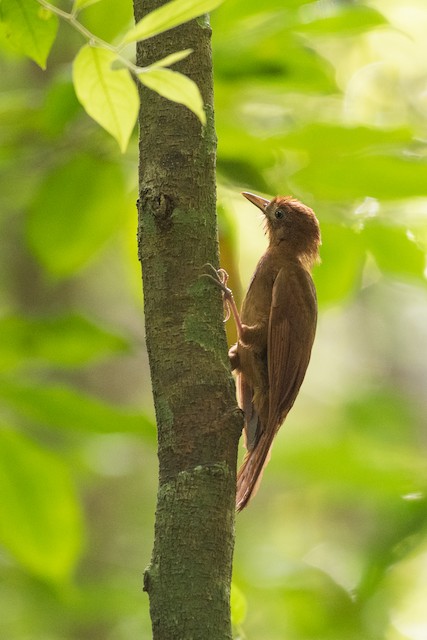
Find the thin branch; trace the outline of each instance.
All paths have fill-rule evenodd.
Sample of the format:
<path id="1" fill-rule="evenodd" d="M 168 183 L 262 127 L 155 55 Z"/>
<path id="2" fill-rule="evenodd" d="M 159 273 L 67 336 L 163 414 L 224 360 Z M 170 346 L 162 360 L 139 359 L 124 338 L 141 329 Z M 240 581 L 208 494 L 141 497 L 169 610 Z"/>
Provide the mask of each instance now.
<path id="1" fill-rule="evenodd" d="M 122 55 L 121 52 L 124 46 L 122 43 L 117 47 L 95 35 L 77 20 L 77 12 L 74 11 L 69 13 L 53 5 L 47 0 L 36 0 L 39 4 L 59 17 L 67 22 L 87 39 L 90 46 L 102 48 L 106 49 L 114 53 L 119 61 L 140 81 L 140 75 L 149 71 L 153 68 L 166 67 L 172 62 L 169 59 L 174 56 L 169 56 L 146 67 L 140 67 Z M 190 50 L 186 50 L 187 54 L 193 52 Z"/>
<path id="2" fill-rule="evenodd" d="M 70 24 L 75 29 L 85 37 L 90 45 L 110 50 L 116 55 L 118 60 L 134 74 L 137 76 L 141 72 L 141 68 L 136 65 L 131 61 L 124 57 L 120 52 L 123 47 L 117 47 L 100 38 L 94 34 L 78 21 L 74 12 L 69 13 L 53 5 L 46 0 L 36 0 L 42 6 Z"/>

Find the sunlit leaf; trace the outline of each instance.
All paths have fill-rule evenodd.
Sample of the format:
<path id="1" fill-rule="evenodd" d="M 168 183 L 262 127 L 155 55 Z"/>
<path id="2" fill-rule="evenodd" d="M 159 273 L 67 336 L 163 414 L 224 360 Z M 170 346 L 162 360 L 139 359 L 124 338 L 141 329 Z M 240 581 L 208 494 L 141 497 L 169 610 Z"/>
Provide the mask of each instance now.
<path id="1" fill-rule="evenodd" d="M 123 2 L 115 0 L 102 0 L 102 2 L 98 2 L 84 9 L 84 25 L 93 33 L 107 42 L 117 42 L 128 29 L 130 25 L 134 24 L 133 2 Z"/>
<path id="2" fill-rule="evenodd" d="M 146 86 L 168 99 L 186 106 L 199 118 L 203 125 L 206 123 L 206 116 L 203 107 L 203 101 L 200 92 L 196 83 L 186 76 L 178 72 L 163 68 L 151 68 L 138 75 L 139 80 Z"/>
<path id="3" fill-rule="evenodd" d="M 73 8 L 73 12 L 77 12 L 87 7 L 100 1 L 101 0 L 74 0 Z"/>
<path id="4" fill-rule="evenodd" d="M 425 486 L 427 476 L 422 451 L 419 455 L 409 446 L 403 447 L 399 445 L 382 442 L 382 447 L 373 447 L 368 434 L 357 434 L 355 429 L 351 436 L 337 441 L 320 440 L 310 443 L 300 442 L 295 448 L 289 447 L 287 451 L 283 451 L 280 462 L 282 466 L 286 465 L 287 472 L 292 476 L 302 478 L 304 483 L 313 483 L 341 491 L 343 495 L 357 494 L 364 495 L 369 492 L 372 499 L 386 500 L 393 496 L 401 495 L 405 491 L 416 491 L 419 486 Z"/>
<path id="5" fill-rule="evenodd" d="M 169 55 L 162 59 L 150 65 L 150 68 L 161 67 L 168 67 L 184 59 L 194 51 L 191 49 L 186 49 L 174 53 Z"/>
<path id="6" fill-rule="evenodd" d="M 63 367 L 72 367 L 85 364 L 119 351 L 126 349 L 127 344 L 123 337 L 114 334 L 78 315 L 44 317 L 40 318 L 11 315 L 0 318 L 0 333 L 2 337 L 0 344 L 0 369 L 7 370 L 13 366 L 31 363 L 35 361 Z"/>
<path id="7" fill-rule="evenodd" d="M 57 33 L 58 27 L 58 19 L 54 14 L 44 8 L 34 0 L 1 0 L 1 11 L 2 19 L 6 26 L 6 34 L 13 47 L 19 52 L 31 58 L 42 68 L 46 68 L 46 61 Z"/>
<path id="8" fill-rule="evenodd" d="M 301 150 L 305 157 L 304 167 L 292 176 L 292 183 L 300 188 L 310 184 L 310 191 L 317 199 L 343 201 L 368 197 L 383 199 L 399 199 L 424 195 L 424 185 L 427 174 L 427 165 L 422 158 L 406 155 L 402 151 L 412 143 L 412 136 L 409 130 L 403 127 L 390 130 L 367 127 L 350 127 L 318 123 L 312 123 L 283 137 L 282 143 L 286 149 Z"/>
<path id="9" fill-rule="evenodd" d="M 164 58 L 157 61 L 148 67 L 140 67 L 139 69 L 141 73 L 145 72 L 148 69 L 167 67 L 172 65 L 179 61 L 184 59 L 194 51 L 191 49 L 186 49 L 169 55 Z M 112 69 L 118 69 L 125 68 L 125 62 L 120 59 L 116 59 L 112 64 Z"/>
<path id="10" fill-rule="evenodd" d="M 147 417 L 136 409 L 132 410 L 120 409 L 113 405 L 107 404 L 96 398 L 64 386 L 42 385 L 23 383 L 2 379 L 0 387 L 0 402 L 11 410 L 19 418 L 28 419 L 35 423 L 59 429 L 76 430 L 104 433 L 111 433 L 128 432 L 142 435 L 151 439 L 154 434 L 153 424 Z"/>
<path id="11" fill-rule="evenodd" d="M 60 278 L 70 276 L 87 263 L 121 224 L 123 216 L 126 211 L 126 200 L 123 175 L 119 166 L 85 155 L 74 156 L 64 165 L 54 168 L 41 185 L 30 208 L 27 229 L 29 245 L 36 256 L 48 271 L 54 276 Z"/>
<path id="12" fill-rule="evenodd" d="M 382 272 L 390 276 L 398 277 L 398 276 L 418 278 L 425 281 L 424 272 L 426 264 L 426 256 L 422 250 L 408 235 L 407 229 L 400 225 L 396 225 L 388 224 L 386 220 L 376 219 L 370 219 L 366 223 L 362 233 L 368 249 L 373 255 L 378 266 Z"/>
<path id="13" fill-rule="evenodd" d="M 76 56 L 73 66 L 73 80 L 77 96 L 87 113 L 116 139 L 122 152 L 126 150 L 129 139 L 135 125 L 139 107 L 139 100 L 136 87 L 127 69 L 113 70 L 111 66 L 117 56 L 113 52 L 106 49 L 85 45 Z"/>
<path id="14" fill-rule="evenodd" d="M 173 0 L 144 16 L 135 27 L 128 31 L 123 40 L 124 43 L 144 40 L 158 34 L 213 10 L 221 4 L 224 0 Z"/>
<path id="15" fill-rule="evenodd" d="M 321 223 L 322 241 L 320 252 L 322 261 L 320 265 L 314 269 L 313 275 L 316 285 L 319 305 L 341 302 L 356 293 L 360 285 L 366 257 L 365 247 L 359 233 L 343 225 L 323 222 Z"/>
<path id="16" fill-rule="evenodd" d="M 2 506 L 0 513 L 0 541 L 18 561 L 26 569 L 40 578 L 55 582 L 67 582 L 70 578 L 82 548 L 82 521 L 75 490 L 67 469 L 57 457 L 44 451 L 28 440 L 11 431 L 3 428 L 0 432 L 0 502 Z"/>
<path id="17" fill-rule="evenodd" d="M 330 157 L 328 162 L 312 162 L 292 176 L 292 183 L 303 190 L 305 186 L 309 185 L 310 191 L 316 198 L 327 200 L 346 201 L 369 197 L 380 199 L 401 199 L 421 196 L 425 196 L 425 187 L 427 176 L 427 165 L 424 160 L 400 156 L 367 154 L 356 156 Z"/>
<path id="18" fill-rule="evenodd" d="M 327 34 L 356 34 L 386 24 L 387 21 L 383 15 L 373 8 L 357 4 L 332 3 L 311 2 L 304 6 L 302 12 L 303 20 L 295 27 L 297 31 L 304 33 L 316 35 Z"/>
<path id="19" fill-rule="evenodd" d="M 412 142 L 412 132 L 407 128 L 386 129 L 362 126 L 346 126 L 338 124 L 315 122 L 310 122 L 304 126 L 296 129 L 281 138 L 282 142 L 287 149 L 300 149 L 308 152 L 318 161 L 322 158 L 349 156 L 362 153 L 379 153 L 379 150 L 390 150 L 399 149 Z"/>

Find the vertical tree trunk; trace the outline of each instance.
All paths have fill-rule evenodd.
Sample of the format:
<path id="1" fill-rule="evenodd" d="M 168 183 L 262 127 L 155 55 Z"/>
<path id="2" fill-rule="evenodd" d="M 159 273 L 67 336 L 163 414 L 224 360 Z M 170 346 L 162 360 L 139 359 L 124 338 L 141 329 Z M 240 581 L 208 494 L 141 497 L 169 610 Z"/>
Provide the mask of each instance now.
<path id="1" fill-rule="evenodd" d="M 195 53 L 174 67 L 198 82 L 206 107 L 208 123 L 205 129 L 188 109 L 164 99 L 148 89 L 141 87 L 139 209 L 139 255 L 142 264 L 147 344 L 158 427 L 159 483 L 154 546 L 151 562 L 145 573 L 144 586 L 149 595 L 154 640 L 231 639 L 229 596 L 234 538 L 235 491 L 237 446 L 241 423 L 228 364 L 220 295 L 207 279 L 198 278 L 206 262 L 218 263 L 218 253 L 215 208 L 215 161 L 216 141 L 214 128 L 210 28 L 206 17 L 202 17 L 138 45 L 138 64 L 143 66 L 181 49 L 191 48 Z M 136 20 L 164 3 L 160 0 L 134 0 Z"/>

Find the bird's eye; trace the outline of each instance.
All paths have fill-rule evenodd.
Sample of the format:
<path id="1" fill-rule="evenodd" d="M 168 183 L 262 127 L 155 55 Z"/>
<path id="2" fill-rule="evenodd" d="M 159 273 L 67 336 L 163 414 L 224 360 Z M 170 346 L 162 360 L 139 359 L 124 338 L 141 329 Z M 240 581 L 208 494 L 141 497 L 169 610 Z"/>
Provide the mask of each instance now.
<path id="1" fill-rule="evenodd" d="M 279 220 L 284 218 L 285 214 L 285 212 L 281 209 L 277 209 L 275 212 L 275 218 Z"/>

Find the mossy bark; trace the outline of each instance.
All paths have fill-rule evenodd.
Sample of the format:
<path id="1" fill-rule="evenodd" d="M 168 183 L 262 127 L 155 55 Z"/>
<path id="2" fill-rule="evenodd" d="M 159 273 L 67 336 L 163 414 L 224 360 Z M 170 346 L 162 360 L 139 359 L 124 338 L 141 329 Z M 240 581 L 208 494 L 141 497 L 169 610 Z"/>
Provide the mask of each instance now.
<path id="1" fill-rule="evenodd" d="M 237 446 L 242 424 L 228 362 L 220 293 L 207 278 L 200 278 L 205 263 L 219 264 L 215 204 L 215 163 L 216 141 L 214 128 L 210 26 L 205 16 L 138 45 L 138 64 L 144 66 L 175 51 L 190 48 L 195 52 L 174 67 L 197 82 L 205 103 L 208 122 L 206 127 L 187 109 L 141 86 L 139 206 L 139 256 L 142 263 L 146 333 L 158 429 L 159 485 L 153 554 L 144 578 L 144 587 L 149 595 L 154 640 L 231 639 L 229 597 L 234 539 L 234 516 Z M 134 0 L 136 20 L 164 3 L 160 0 Z"/>

